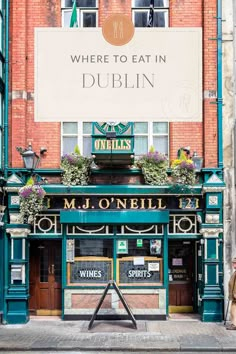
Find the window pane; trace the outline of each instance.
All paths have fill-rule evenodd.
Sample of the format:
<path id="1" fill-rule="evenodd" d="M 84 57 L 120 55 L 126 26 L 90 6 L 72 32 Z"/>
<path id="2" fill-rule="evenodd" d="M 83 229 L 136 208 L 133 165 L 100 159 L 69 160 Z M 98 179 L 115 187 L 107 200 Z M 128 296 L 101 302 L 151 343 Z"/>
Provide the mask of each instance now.
<path id="1" fill-rule="evenodd" d="M 94 239 L 86 239 L 82 240 L 75 240 L 75 257 L 84 256 L 99 256 L 112 258 L 112 240 Z"/>
<path id="2" fill-rule="evenodd" d="M 77 137 L 63 137 L 63 155 L 66 154 L 68 154 L 74 152 L 75 146 L 76 146 L 78 142 L 77 141 Z"/>
<path id="3" fill-rule="evenodd" d="M 77 1 L 77 6 L 80 7 L 96 7 L 96 0 L 77 0 L 76 3 Z"/>
<path id="4" fill-rule="evenodd" d="M 96 0 L 76 0 L 76 6 L 79 7 L 96 7 Z M 61 7 L 63 8 L 67 7 L 71 7 L 72 9 L 73 4 L 73 0 L 62 0 L 61 3 Z"/>
<path id="5" fill-rule="evenodd" d="M 134 7 L 150 7 L 150 0 L 134 0 Z M 169 0 L 154 0 L 154 7 L 169 7 Z"/>
<path id="6" fill-rule="evenodd" d="M 83 156 L 91 156 L 92 148 L 92 138 L 90 137 L 83 137 Z"/>
<path id="7" fill-rule="evenodd" d="M 84 27 L 96 27 L 96 12 L 83 12 L 83 16 L 82 25 Z"/>
<path id="8" fill-rule="evenodd" d="M 63 134 L 77 134 L 78 130 L 78 127 L 76 122 L 69 122 L 67 123 L 63 123 Z"/>
<path id="9" fill-rule="evenodd" d="M 166 13 L 164 12 L 154 12 L 154 27 L 166 27 L 167 25 L 165 19 L 165 17 Z"/>
<path id="10" fill-rule="evenodd" d="M 168 123 L 166 123 L 154 122 L 153 125 L 153 133 L 156 134 L 167 134 L 168 132 Z"/>
<path id="11" fill-rule="evenodd" d="M 83 134 L 92 134 L 92 123 L 88 122 L 84 122 L 83 125 Z"/>
<path id="12" fill-rule="evenodd" d="M 139 11 L 134 13 L 134 23 L 135 27 L 146 27 L 147 23 L 148 13 L 147 11 L 141 12 L 143 11 Z"/>
<path id="13" fill-rule="evenodd" d="M 155 137 L 154 135 L 153 140 L 153 144 L 155 148 L 156 151 L 163 153 L 167 155 L 168 155 L 168 138 L 167 136 L 163 136 Z"/>
<path id="14" fill-rule="evenodd" d="M 70 23 L 71 13 L 72 11 L 70 10 L 68 11 L 63 11 L 62 14 L 63 19 L 62 17 L 63 28 L 64 27 L 70 27 Z"/>
<path id="15" fill-rule="evenodd" d="M 142 155 L 146 153 L 147 153 L 148 149 L 148 138 L 146 137 L 136 136 L 134 142 L 134 147 L 135 155 L 140 156 L 138 155 Z"/>
<path id="16" fill-rule="evenodd" d="M 148 123 L 142 122 L 136 122 L 138 123 L 134 123 L 134 134 L 147 134 L 148 132 Z"/>

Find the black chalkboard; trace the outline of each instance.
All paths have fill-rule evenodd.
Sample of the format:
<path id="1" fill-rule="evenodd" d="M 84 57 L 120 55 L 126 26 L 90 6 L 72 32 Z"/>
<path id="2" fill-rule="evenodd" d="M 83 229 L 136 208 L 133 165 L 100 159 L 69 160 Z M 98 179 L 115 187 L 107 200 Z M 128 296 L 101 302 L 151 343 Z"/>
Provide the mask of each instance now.
<path id="1" fill-rule="evenodd" d="M 156 260 L 145 261 L 145 265 L 134 265 L 133 260 L 131 261 L 120 261 L 119 264 L 119 282 L 120 284 L 135 283 L 160 283 L 161 281 L 161 266 L 160 261 Z M 159 271 L 149 271 L 148 268 L 148 264 L 150 263 L 159 263 Z"/>
<path id="2" fill-rule="evenodd" d="M 111 261 L 107 261 L 103 260 L 105 261 L 74 261 L 76 262 L 70 264 L 70 271 L 71 269 L 70 276 L 70 283 L 102 283 L 100 284 L 107 283 L 112 277 L 112 272 Z"/>

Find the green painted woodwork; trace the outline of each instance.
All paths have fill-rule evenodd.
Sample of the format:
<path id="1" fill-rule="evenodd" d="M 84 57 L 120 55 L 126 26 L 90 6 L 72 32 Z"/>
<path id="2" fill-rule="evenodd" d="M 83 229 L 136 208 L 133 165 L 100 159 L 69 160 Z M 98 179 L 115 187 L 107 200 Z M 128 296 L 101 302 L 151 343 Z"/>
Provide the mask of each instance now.
<path id="1" fill-rule="evenodd" d="M 207 258 L 210 259 L 216 259 L 217 245 L 215 239 L 208 239 L 204 241 L 207 242 Z"/>
<path id="2" fill-rule="evenodd" d="M 146 224 L 169 223 L 169 211 L 160 211 L 156 210 L 148 211 L 150 210 L 140 211 L 142 210 L 134 211 L 126 210 L 121 212 L 119 211 L 113 211 L 107 210 L 106 212 L 102 211 L 66 210 L 67 211 L 61 210 L 60 213 L 60 222 L 68 224 L 98 224 L 108 225 L 112 224 L 114 225 L 137 224 Z"/>
<path id="3" fill-rule="evenodd" d="M 223 310 L 222 305 L 222 299 L 220 298 L 214 298 L 216 299 L 206 297 L 206 298 L 203 299 L 202 320 L 204 322 L 220 322 L 223 320 L 222 311 Z"/>
<path id="4" fill-rule="evenodd" d="M 4 293 L 3 291 L 4 287 L 4 283 L 3 279 L 4 275 L 3 268 L 4 270 L 4 246 L 3 235 L 3 231 L 0 227 L 0 270 L 1 268 L 0 277 L 0 318 L 3 311 L 3 303 Z"/>
<path id="5" fill-rule="evenodd" d="M 206 198 L 206 208 L 210 210 L 214 210 L 219 209 L 222 207 L 222 193 L 207 193 Z"/>
<path id="6" fill-rule="evenodd" d="M 166 316 L 168 316 L 169 312 L 169 275 L 168 268 L 169 270 L 168 259 L 168 244 L 167 229 L 167 225 L 164 225 L 164 233 L 163 252 L 163 276 L 164 284 L 163 284 L 166 290 Z"/>

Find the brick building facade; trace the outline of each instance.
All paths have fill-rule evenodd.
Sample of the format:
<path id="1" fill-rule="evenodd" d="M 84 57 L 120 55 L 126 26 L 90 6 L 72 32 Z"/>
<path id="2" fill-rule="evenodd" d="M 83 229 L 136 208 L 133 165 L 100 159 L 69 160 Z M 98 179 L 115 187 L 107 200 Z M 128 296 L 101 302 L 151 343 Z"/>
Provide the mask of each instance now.
<path id="1" fill-rule="evenodd" d="M 202 121 L 192 122 L 156 121 L 147 124 L 144 117 L 141 125 L 134 123 L 122 134 L 131 136 L 136 154 L 141 155 L 148 151 L 150 142 L 172 161 L 181 147 L 190 146 L 192 155 L 195 150 L 203 159 L 203 168 L 198 172 L 195 186 L 175 190 L 168 184 L 164 186 L 145 186 L 141 170 L 122 165 L 118 168 L 107 163 L 98 170 L 93 167 L 89 186 L 64 186 L 61 182 L 61 157 L 76 141 L 85 155 L 93 152 L 91 147 L 98 134 L 104 134 L 93 123 L 69 122 L 35 122 L 34 99 L 35 27 L 68 27 L 73 1 L 48 0 L 29 2 L 25 0 L 15 0 L 10 3 L 3 1 L 4 5 L 9 6 L 9 16 L 6 20 L 10 34 L 6 38 L 9 48 L 9 75 L 5 77 L 9 85 L 7 112 L 4 123 L 8 133 L 8 140 L 4 142 L 3 171 L 6 182 L 3 188 L 7 205 L 5 216 L 6 224 L 2 231 L 2 239 L 4 267 L 2 302 L 3 323 L 26 323 L 32 313 L 40 315 L 60 313 L 63 319 L 80 318 L 90 318 L 106 282 L 111 279 L 116 280 L 137 318 L 152 318 L 167 319 L 170 311 L 190 311 L 199 313 L 203 321 L 220 321 L 223 316 L 223 227 L 222 194 L 224 188 L 223 173 L 222 138 L 221 56 L 219 36 L 221 28 L 219 1 L 169 0 L 154 2 L 154 26 L 176 28 L 202 28 Z M 106 18 L 114 13 L 125 14 L 133 21 L 136 27 L 143 27 L 149 13 L 149 1 L 98 0 L 86 1 L 77 0 L 77 12 L 79 27 L 102 26 Z M 37 217 L 31 228 L 19 222 L 19 205 L 18 190 L 25 184 L 31 173 L 25 167 L 17 147 L 26 148 L 30 145 L 36 152 L 41 151 L 39 164 L 33 175 L 43 186 L 47 194 L 49 209 Z M 116 293 L 110 292 L 103 307 L 111 308 L 111 317 L 124 315 L 117 302 Z M 152 253 L 151 246 L 156 240 L 161 249 L 159 253 Z M 65 204 L 72 214 L 65 214 Z M 105 159 L 111 159 L 109 150 Z M 97 251 L 91 251 L 91 242 Z M 78 274 L 87 274 L 83 280 Z M 167 174 L 171 180 L 171 168 Z M 84 218 L 82 224 L 78 221 L 80 217 Z M 98 217 L 91 208 L 97 209 Z M 98 274 L 103 274 L 102 278 L 98 280 Z M 49 290 L 53 286 L 53 294 Z"/>

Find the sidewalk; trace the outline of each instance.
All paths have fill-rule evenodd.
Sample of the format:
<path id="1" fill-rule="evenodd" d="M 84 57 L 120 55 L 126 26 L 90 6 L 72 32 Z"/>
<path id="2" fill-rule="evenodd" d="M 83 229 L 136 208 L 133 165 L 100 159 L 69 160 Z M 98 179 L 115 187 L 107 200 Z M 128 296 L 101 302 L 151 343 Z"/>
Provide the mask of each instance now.
<path id="1" fill-rule="evenodd" d="M 162 352 L 166 351 L 181 352 L 219 352 L 236 352 L 236 331 L 227 331 L 222 323 L 203 323 L 196 319 L 180 320 L 171 319 L 167 321 L 137 321 L 137 330 L 134 329 L 131 321 L 95 321 L 91 330 L 88 331 L 88 321 L 63 321 L 59 319 L 41 318 L 37 318 L 24 325 L 0 325 L 0 351 L 8 350 L 13 352 L 30 350 L 35 351 L 64 351 L 79 350 L 83 352 L 98 351 L 140 352 Z"/>

